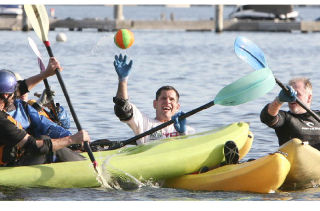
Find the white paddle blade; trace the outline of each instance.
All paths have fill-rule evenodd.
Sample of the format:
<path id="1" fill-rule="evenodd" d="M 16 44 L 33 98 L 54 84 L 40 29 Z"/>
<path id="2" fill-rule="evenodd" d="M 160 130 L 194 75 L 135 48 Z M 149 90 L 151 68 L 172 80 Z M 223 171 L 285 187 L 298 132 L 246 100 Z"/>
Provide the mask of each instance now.
<path id="1" fill-rule="evenodd" d="M 28 41 L 31 48 L 38 58 L 39 56 L 40 60 L 42 58 L 41 55 L 40 51 L 39 51 L 35 42 L 29 37 L 28 36 Z"/>
<path id="2" fill-rule="evenodd" d="M 38 57 L 38 64 L 40 68 L 40 72 L 44 72 L 46 69 L 41 59 Z"/>
<path id="3" fill-rule="evenodd" d="M 46 9 L 44 5 L 31 5 L 25 4 L 24 7 L 24 9 L 28 18 L 28 19 L 37 35 L 42 41 L 48 41 L 49 21 L 48 15 Z"/>
<path id="4" fill-rule="evenodd" d="M 40 69 L 40 73 L 41 72 L 45 71 L 45 67 L 42 61 L 41 54 L 37 47 L 37 46 L 33 40 L 31 39 L 33 38 L 28 37 L 28 41 L 31 48 L 36 55 L 37 56 L 38 64 Z"/>

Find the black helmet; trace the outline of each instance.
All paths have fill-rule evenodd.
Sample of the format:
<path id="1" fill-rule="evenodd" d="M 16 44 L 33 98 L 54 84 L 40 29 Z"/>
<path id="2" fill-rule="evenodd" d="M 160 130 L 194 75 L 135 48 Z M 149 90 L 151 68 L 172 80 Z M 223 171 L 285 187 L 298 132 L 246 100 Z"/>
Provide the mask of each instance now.
<path id="1" fill-rule="evenodd" d="M 17 81 L 15 76 L 13 72 L 9 71 L 10 70 L 1 69 L 0 72 L 0 93 L 6 93 L 11 94 L 9 93 L 14 93 L 16 89 Z"/>

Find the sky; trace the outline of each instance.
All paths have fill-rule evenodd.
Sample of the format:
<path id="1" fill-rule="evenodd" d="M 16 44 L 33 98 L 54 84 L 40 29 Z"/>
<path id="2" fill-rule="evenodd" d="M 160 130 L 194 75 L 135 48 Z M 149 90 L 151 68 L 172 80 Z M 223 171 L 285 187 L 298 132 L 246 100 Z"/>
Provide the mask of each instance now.
<path id="1" fill-rule="evenodd" d="M 55 5 L 62 4 L 72 4 L 76 5 L 85 4 L 109 4 L 107 5 L 114 4 L 124 4 L 128 5 L 132 4 L 136 5 L 137 4 L 195 4 L 200 5 L 198 4 L 211 5 L 219 4 L 230 5 L 253 4 L 296 4 L 294 5 L 302 4 L 306 5 L 307 4 L 320 4 L 320 1 L 312 0 L 0 0 L 1 5 L 2 4 L 57 4 Z"/>

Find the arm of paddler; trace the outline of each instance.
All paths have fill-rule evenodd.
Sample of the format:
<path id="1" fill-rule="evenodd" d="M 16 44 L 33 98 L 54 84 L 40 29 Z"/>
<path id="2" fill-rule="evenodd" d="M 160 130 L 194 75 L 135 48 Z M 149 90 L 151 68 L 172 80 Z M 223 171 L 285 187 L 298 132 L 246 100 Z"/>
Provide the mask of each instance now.
<path id="1" fill-rule="evenodd" d="M 287 103 L 294 102 L 296 99 L 297 93 L 292 87 L 287 85 L 286 87 L 287 87 L 289 91 L 288 92 L 282 89 L 281 90 L 278 95 L 274 100 L 273 102 L 268 105 L 268 113 L 273 116 L 276 116 L 278 113 L 281 107 L 284 102 L 289 102 Z"/>
<path id="2" fill-rule="evenodd" d="M 116 97 L 120 99 L 124 99 L 127 100 L 128 98 L 128 92 L 127 87 L 128 87 L 127 83 L 128 84 L 127 80 L 123 81 L 119 81 L 118 85 L 117 94 L 116 92 Z"/>
<path id="3" fill-rule="evenodd" d="M 126 62 L 126 54 L 123 58 L 121 54 L 119 56 L 115 55 L 114 66 L 118 76 L 119 81 L 118 86 L 116 97 L 113 98 L 113 102 L 115 103 L 114 110 L 117 117 L 122 121 L 125 121 L 130 120 L 133 114 L 132 107 L 128 101 L 128 78 L 132 65 L 132 59 L 127 65 Z"/>
<path id="4" fill-rule="evenodd" d="M 118 84 L 118 88 L 117 92 L 116 97 L 123 99 L 128 99 L 127 85 L 129 74 L 130 73 L 133 61 L 131 59 L 130 61 L 127 65 L 126 61 L 127 57 L 125 54 L 123 58 L 121 53 L 119 56 L 115 55 L 114 65 L 116 72 L 118 76 L 119 83 Z"/>
<path id="5" fill-rule="evenodd" d="M 60 72 L 62 69 L 62 68 L 59 63 L 57 59 L 53 57 L 51 57 L 49 61 L 48 65 L 45 71 L 33 76 L 26 79 L 26 84 L 29 91 L 34 87 L 40 82 L 45 79 L 55 74 L 55 70 L 58 69 L 59 69 Z"/>
<path id="6" fill-rule="evenodd" d="M 262 110 L 260 114 L 260 118 L 261 122 L 265 124 L 270 127 L 271 127 L 276 124 L 279 120 L 279 118 L 278 116 L 281 105 L 279 107 L 277 100 L 274 100 L 273 102 L 266 105 Z M 269 113 L 269 112 L 269 107 L 271 111 L 271 113 Z"/>
<path id="7" fill-rule="evenodd" d="M 56 139 L 51 139 L 37 140 L 28 134 L 26 134 L 22 140 L 17 144 L 19 147 L 23 148 L 32 153 L 39 154 L 45 154 L 50 152 L 50 151 L 54 152 L 58 150 L 73 144 L 80 144 L 85 141 L 86 141 L 90 142 L 90 138 L 88 133 L 84 130 L 80 130 L 82 131 L 78 131 L 76 134 L 69 136 L 65 137 Z"/>
<path id="8" fill-rule="evenodd" d="M 283 103 L 284 102 L 281 102 L 278 98 L 277 96 L 269 105 L 268 103 L 268 110 L 267 108 L 268 113 L 272 116 L 276 116 L 278 114 L 281 107 Z"/>
<path id="9" fill-rule="evenodd" d="M 282 89 L 279 93 L 277 97 L 261 111 L 260 117 L 261 121 L 271 127 L 275 125 L 279 122 L 279 112 L 281 107 L 284 102 L 289 102 L 287 103 L 294 102 L 296 99 L 297 92 L 290 86 L 287 86 L 287 87 L 289 91 L 288 92 Z"/>

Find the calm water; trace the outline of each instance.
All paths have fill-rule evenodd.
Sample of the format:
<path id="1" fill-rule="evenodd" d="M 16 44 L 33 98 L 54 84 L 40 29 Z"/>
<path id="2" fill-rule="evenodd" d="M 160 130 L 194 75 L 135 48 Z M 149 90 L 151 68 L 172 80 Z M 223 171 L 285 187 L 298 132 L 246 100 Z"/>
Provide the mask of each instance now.
<path id="1" fill-rule="evenodd" d="M 85 30 L 81 32 L 61 30 L 49 32 L 49 40 L 51 40 L 53 52 L 64 68 L 62 75 L 79 120 L 83 128 L 89 131 L 92 139 L 107 138 L 111 140 L 122 140 L 133 136 L 131 130 L 114 116 L 112 98 L 116 92 L 118 79 L 113 66 L 114 55 L 120 53 L 127 54 L 133 61 L 133 68 L 129 80 L 129 99 L 150 116 L 155 116 L 152 104 L 156 90 L 161 86 L 167 84 L 175 86 L 181 92 L 181 110 L 189 111 L 212 100 L 223 87 L 254 70 L 238 58 L 233 51 L 234 40 L 239 35 L 248 37 L 263 49 L 270 67 L 277 78 L 284 83 L 294 76 L 306 76 L 312 78 L 314 89 L 313 108 L 319 108 L 320 104 L 320 78 L 318 68 L 320 57 L 320 33 L 298 33 L 227 32 L 220 34 L 208 32 L 160 31 L 135 31 L 135 44 L 126 51 L 118 49 L 113 42 L 113 33 L 107 32 L 99 33 L 94 30 Z M 0 188 L 0 200 L 88 200 L 111 201 L 123 200 L 166 201 L 184 200 L 191 201 L 219 201 L 232 200 L 239 201 L 302 200 L 320 200 L 320 189 L 315 189 L 293 192 L 283 192 L 271 194 L 259 194 L 228 192 L 196 192 L 145 186 L 133 191 L 98 189 L 22 189 Z M 276 87 L 263 97 L 242 105 L 228 107 L 217 105 L 194 115 L 188 118 L 188 123 L 201 132 L 238 121 L 250 122 L 251 131 L 256 135 L 252 148 L 246 158 L 257 158 L 277 150 L 278 144 L 273 130 L 260 123 L 259 114 L 262 108 L 278 94 L 280 88 Z M 0 66 L 20 73 L 24 78 L 39 72 L 36 58 L 28 44 L 27 37 L 30 36 L 37 43 L 46 64 L 48 59 L 45 49 L 33 32 L 22 32 L 0 31 L 1 60 Z M 159 18 L 161 12 L 172 11 L 180 17 L 186 17 L 186 9 L 178 9 L 158 7 L 125 7 L 125 16 L 135 19 Z M 113 12 L 110 7 L 73 7 L 74 18 L 99 17 L 107 11 Z M 48 82 L 56 92 L 56 101 L 68 107 L 56 77 L 51 77 Z M 190 8 L 196 19 L 210 18 L 213 8 L 200 7 Z M 320 8 L 299 8 L 311 20 L 317 17 Z M 56 6 L 56 16 L 64 18 L 71 7 Z M 55 42 L 55 36 L 62 31 L 68 36 L 67 43 Z M 33 90 L 39 92 L 45 87 L 41 84 Z M 78 13 L 84 10 L 85 17 Z M 77 131 L 73 124 L 72 133 Z M 225 9 L 231 11 L 231 7 Z"/>

